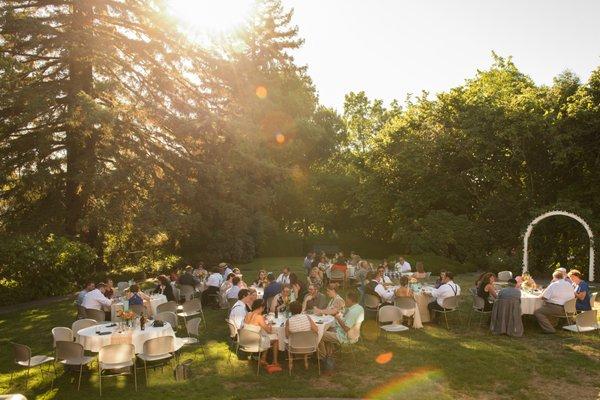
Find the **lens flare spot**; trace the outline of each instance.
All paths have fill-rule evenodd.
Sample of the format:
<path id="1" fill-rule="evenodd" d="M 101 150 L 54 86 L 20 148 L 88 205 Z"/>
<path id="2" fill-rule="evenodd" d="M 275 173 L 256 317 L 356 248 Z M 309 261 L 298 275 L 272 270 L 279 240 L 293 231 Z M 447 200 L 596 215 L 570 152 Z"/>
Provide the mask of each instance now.
<path id="1" fill-rule="evenodd" d="M 275 139 L 278 144 L 283 144 L 285 141 L 286 139 L 284 134 L 278 133 L 277 135 L 276 133 Z"/>
<path id="2" fill-rule="evenodd" d="M 256 89 L 255 93 L 258 98 L 260 99 L 264 99 L 266 98 L 268 93 L 267 89 L 263 86 L 258 86 Z"/>
<path id="3" fill-rule="evenodd" d="M 386 364 L 391 361 L 393 357 L 393 353 L 391 352 L 388 352 L 380 354 L 375 358 L 375 361 L 379 364 Z"/>

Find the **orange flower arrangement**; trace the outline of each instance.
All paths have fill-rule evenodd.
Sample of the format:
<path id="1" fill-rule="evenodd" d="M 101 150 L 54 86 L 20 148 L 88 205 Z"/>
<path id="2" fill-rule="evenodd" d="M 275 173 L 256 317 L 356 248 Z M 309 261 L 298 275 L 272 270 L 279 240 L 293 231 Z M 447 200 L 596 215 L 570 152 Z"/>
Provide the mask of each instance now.
<path id="1" fill-rule="evenodd" d="M 129 321 L 134 319 L 137 317 L 136 316 L 135 312 L 131 311 L 125 311 L 121 309 L 117 311 L 116 315 L 123 320 Z"/>

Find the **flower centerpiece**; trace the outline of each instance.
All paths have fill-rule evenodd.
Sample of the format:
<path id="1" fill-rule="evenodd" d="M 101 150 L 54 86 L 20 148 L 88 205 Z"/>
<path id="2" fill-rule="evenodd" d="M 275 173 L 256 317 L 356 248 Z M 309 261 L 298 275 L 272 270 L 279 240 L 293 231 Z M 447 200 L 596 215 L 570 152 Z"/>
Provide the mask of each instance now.
<path id="1" fill-rule="evenodd" d="M 522 275 L 522 279 L 521 288 L 525 290 L 530 292 L 535 290 L 537 289 L 537 285 L 531 275 L 527 273 L 526 273 Z"/>
<path id="2" fill-rule="evenodd" d="M 120 309 L 119 311 L 118 309 L 116 314 L 118 318 L 125 322 L 128 327 L 131 327 L 132 323 L 132 322 L 137 316 L 135 312 L 131 311 L 132 310 L 127 311 Z"/>

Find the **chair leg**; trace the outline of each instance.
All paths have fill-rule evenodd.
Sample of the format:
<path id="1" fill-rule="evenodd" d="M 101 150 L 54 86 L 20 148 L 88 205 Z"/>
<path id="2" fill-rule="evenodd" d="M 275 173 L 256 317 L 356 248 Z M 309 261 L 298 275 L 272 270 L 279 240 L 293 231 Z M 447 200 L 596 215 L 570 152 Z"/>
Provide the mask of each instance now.
<path id="1" fill-rule="evenodd" d="M 80 390 L 81 380 L 82 376 L 83 364 L 81 364 L 80 367 L 78 382 L 78 386 L 77 388 L 78 392 Z"/>
<path id="2" fill-rule="evenodd" d="M 445 322 L 447 330 L 449 330 L 449 326 L 447 317 L 447 313 L 445 312 L 443 313 L 445 320 Z"/>
<path id="3" fill-rule="evenodd" d="M 136 393 L 138 389 L 137 380 L 137 370 L 136 361 L 134 360 L 133 368 L 134 376 L 134 386 Z"/>
<path id="4" fill-rule="evenodd" d="M 261 360 L 262 351 L 261 353 L 259 350 L 258 354 L 257 367 L 257 376 L 259 375 Z"/>
<path id="5" fill-rule="evenodd" d="M 144 360 L 144 368 L 145 376 L 146 386 L 148 386 L 148 381 L 147 366 L 147 362 L 148 361 Z"/>
<path id="6" fill-rule="evenodd" d="M 468 323 L 469 324 L 467 324 L 470 329 L 471 323 L 473 312 L 473 308 L 471 308 L 471 310 L 469 314 Z"/>
<path id="7" fill-rule="evenodd" d="M 288 372 L 290 377 L 292 373 L 293 363 L 293 358 L 292 354 L 288 352 Z"/>
<path id="8" fill-rule="evenodd" d="M 28 383 L 30 372 L 30 367 L 27 367 L 26 380 L 25 387 L 26 391 L 28 387 Z"/>
<path id="9" fill-rule="evenodd" d="M 98 360 L 98 364 L 99 380 L 99 387 L 100 397 L 102 394 L 102 372 L 99 361 Z"/>
<path id="10" fill-rule="evenodd" d="M 320 358 L 318 354 L 318 349 L 316 353 L 318 368 L 318 372 L 319 376 L 321 375 L 320 360 Z"/>
<path id="11" fill-rule="evenodd" d="M 14 373 L 14 368 L 11 372 L 10 378 L 9 381 L 9 388 L 11 387 L 12 383 L 12 381 Z"/>

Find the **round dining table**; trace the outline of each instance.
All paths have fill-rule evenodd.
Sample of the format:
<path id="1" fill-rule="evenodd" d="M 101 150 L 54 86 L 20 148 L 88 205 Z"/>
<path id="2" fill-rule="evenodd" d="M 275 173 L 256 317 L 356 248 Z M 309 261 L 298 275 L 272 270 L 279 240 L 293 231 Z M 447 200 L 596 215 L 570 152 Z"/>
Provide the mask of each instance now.
<path id="1" fill-rule="evenodd" d="M 271 323 L 275 331 L 269 335 L 272 340 L 278 340 L 278 346 L 280 351 L 285 351 L 287 340 L 285 332 L 285 324 L 287 317 L 279 316 L 273 319 Z M 314 321 L 318 329 L 317 338 L 317 343 L 321 342 L 324 332 L 335 324 L 335 317 L 328 315 L 319 316 L 312 314 L 308 314 L 310 318 Z"/>
<path id="2" fill-rule="evenodd" d="M 97 352 L 104 346 L 112 344 L 134 344 L 136 354 L 143 352 L 143 343 L 147 340 L 164 336 L 171 336 L 175 338 L 175 334 L 171 326 L 168 322 L 164 322 L 164 326 L 160 327 L 152 327 L 152 321 L 148 321 L 143 331 L 139 326 L 121 331 L 119 329 L 119 325 L 115 323 L 105 323 L 89 327 L 82 329 L 77 332 L 78 336 L 77 342 L 81 344 L 86 351 Z"/>
<path id="3" fill-rule="evenodd" d="M 535 311 L 542 307 L 544 304 L 544 302 L 541 295 L 541 291 L 535 292 L 530 292 L 521 290 L 521 310 L 523 314 L 533 315 Z"/>

